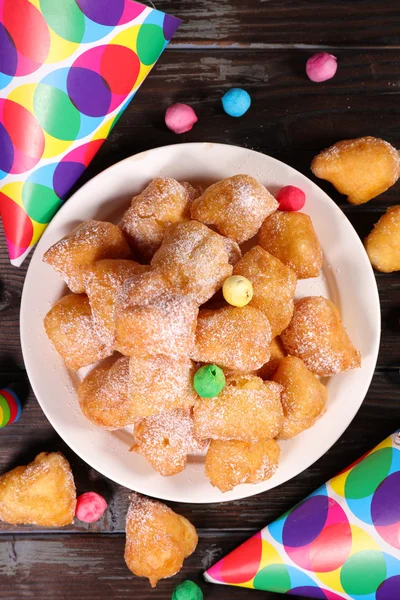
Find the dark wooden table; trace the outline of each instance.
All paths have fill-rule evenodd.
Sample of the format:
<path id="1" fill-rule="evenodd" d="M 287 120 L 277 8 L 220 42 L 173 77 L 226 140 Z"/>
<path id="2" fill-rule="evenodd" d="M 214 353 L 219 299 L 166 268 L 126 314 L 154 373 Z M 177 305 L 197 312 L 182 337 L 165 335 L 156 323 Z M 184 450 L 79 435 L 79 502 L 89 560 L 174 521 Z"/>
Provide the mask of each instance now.
<path id="1" fill-rule="evenodd" d="M 338 140 L 366 135 L 381 137 L 400 147 L 400 5 L 397 0 L 376 2 L 371 0 L 215 0 L 155 0 L 156 7 L 183 18 L 183 25 L 84 176 L 85 181 L 113 163 L 136 152 L 162 145 L 187 141 L 213 141 L 241 145 L 277 157 L 311 177 L 309 162 L 318 151 Z M 91 470 L 66 446 L 49 425 L 27 383 L 19 340 L 19 304 L 29 258 L 19 270 L 9 264 L 4 238 L 0 232 L 0 387 L 12 381 L 21 382 L 25 403 L 21 421 L 0 431 L 0 472 L 31 461 L 38 451 L 61 450 L 70 459 L 79 493 L 91 488 L 105 495 L 111 507 L 101 521 L 89 526 L 79 523 L 59 531 L 0 525 L 0 600 L 35 598 L 39 600 L 168 599 L 177 582 L 189 577 L 201 585 L 206 599 L 278 599 L 278 594 L 205 584 L 201 572 L 393 431 L 399 425 L 400 309 L 400 274 L 377 275 L 382 311 L 382 340 L 378 363 L 370 390 L 355 420 L 330 451 L 305 472 L 278 488 L 252 498 L 221 505 L 170 505 L 191 520 L 199 532 L 199 547 L 178 576 L 161 582 L 153 592 L 145 580 L 132 577 L 124 563 L 124 521 L 129 492 Z M 319 182 L 349 218 L 362 238 L 389 205 L 400 204 L 399 185 L 364 206 L 352 207 L 329 185 Z M 198 113 L 199 122 L 189 134 L 178 137 L 167 130 L 163 123 L 164 108 L 176 101 L 190 103 Z M 325 49 L 338 56 L 339 68 L 335 78 L 324 84 L 313 84 L 305 77 L 304 66 L 309 54 Z M 222 112 L 220 98 L 232 86 L 243 86 L 252 94 L 252 107 L 242 119 L 233 119 Z"/>

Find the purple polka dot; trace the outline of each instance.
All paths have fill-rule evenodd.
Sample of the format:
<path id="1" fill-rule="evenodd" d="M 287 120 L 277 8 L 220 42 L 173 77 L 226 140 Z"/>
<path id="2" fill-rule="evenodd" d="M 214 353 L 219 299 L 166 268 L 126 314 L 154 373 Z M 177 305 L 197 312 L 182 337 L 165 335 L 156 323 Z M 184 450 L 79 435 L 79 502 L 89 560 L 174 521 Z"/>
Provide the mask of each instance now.
<path id="1" fill-rule="evenodd" d="M 398 600 L 399 596 L 400 586 L 400 574 L 395 576 L 391 577 L 385 581 L 381 584 L 376 592 L 376 600 Z"/>
<path id="2" fill-rule="evenodd" d="M 78 110 L 84 114 L 93 117 L 101 117 L 107 114 L 111 103 L 112 95 L 109 87 L 107 83 L 101 75 L 89 69 L 72 66 L 69 71 L 67 81 L 67 88 L 70 99 Z"/>
<path id="3" fill-rule="evenodd" d="M 119 22 L 124 10 L 125 0 L 76 0 L 78 5 L 86 16 L 93 21 L 99 24 L 107 26 L 116 26 Z"/>
<path id="4" fill-rule="evenodd" d="M 0 72 L 10 76 L 14 76 L 17 68 L 18 60 L 18 55 L 13 41 L 10 35 L 4 26 L 0 21 Z"/>
<path id="5" fill-rule="evenodd" d="M 54 189 L 58 197 L 63 199 L 71 188 L 86 169 L 85 165 L 75 162 L 62 162 L 57 165 L 53 178 L 53 183 Z"/>
<path id="6" fill-rule="evenodd" d="M 387 477 L 378 487 L 373 496 L 371 504 L 371 514 L 372 520 L 375 526 L 385 526 L 400 522 L 400 504 L 399 500 L 400 494 L 400 472 L 395 472 Z"/>
<path id="7" fill-rule="evenodd" d="M 172 37 L 177 29 L 180 23 L 180 22 L 177 18 L 173 17 L 170 15 L 166 14 L 164 18 L 163 27 L 163 32 L 165 39 L 169 41 Z"/>
<path id="8" fill-rule="evenodd" d="M 5 172 L 9 173 L 12 167 L 14 160 L 14 150 L 12 142 L 10 137 L 7 131 L 2 123 L 0 123 L 0 169 Z"/>
<path id="9" fill-rule="evenodd" d="M 297 595 L 315 599 L 320 600 L 327 600 L 325 593 L 319 588 L 311 586 L 300 586 L 290 590 L 287 594 L 293 595 Z"/>
<path id="10" fill-rule="evenodd" d="M 288 515 L 283 528 L 283 542 L 284 546 L 297 547 L 305 546 L 314 540 L 321 532 L 326 522 L 328 511 L 328 502 L 329 500 L 327 496 L 313 496 L 299 505 Z"/>

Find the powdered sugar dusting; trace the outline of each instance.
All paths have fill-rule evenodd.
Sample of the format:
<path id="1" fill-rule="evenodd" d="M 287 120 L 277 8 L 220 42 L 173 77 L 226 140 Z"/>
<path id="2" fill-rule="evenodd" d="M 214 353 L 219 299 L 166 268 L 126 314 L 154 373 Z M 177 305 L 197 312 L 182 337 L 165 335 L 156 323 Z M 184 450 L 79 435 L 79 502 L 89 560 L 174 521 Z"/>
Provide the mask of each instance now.
<path id="1" fill-rule="evenodd" d="M 247 442 L 256 442 L 274 438 L 278 435 L 283 423 L 283 413 L 280 398 L 281 386 L 273 382 L 266 382 L 253 375 L 228 376 L 226 386 L 217 397 L 210 399 L 198 399 L 195 404 L 194 413 L 195 433 L 201 438 L 208 438 L 220 440 L 239 440 Z"/>
<path id="2" fill-rule="evenodd" d="M 156 470 L 164 476 L 177 474 L 185 468 L 188 454 L 203 451 L 207 445 L 207 441 L 201 441 L 195 437 L 192 417 L 188 411 L 179 409 L 147 417 L 136 424 L 134 429 L 135 443 L 132 449 L 145 456 Z"/>
<path id="3" fill-rule="evenodd" d="M 190 360 L 185 358 L 180 359 L 157 355 L 159 356 L 133 357 L 130 361 L 129 394 L 133 408 L 135 419 L 139 419 L 163 412 L 178 408 L 189 410 L 194 404 L 196 397 L 193 387 L 194 364 Z"/>
<path id="4" fill-rule="evenodd" d="M 241 243 L 253 237 L 267 216 L 277 209 L 278 203 L 268 190 L 255 179 L 247 175 L 236 175 L 211 185 L 198 199 L 193 202 L 191 211 L 192 217 L 217 228 L 218 232 Z"/>
<path id="5" fill-rule="evenodd" d="M 134 423 L 135 419 L 134 403 L 130 401 L 128 394 L 129 370 L 129 358 L 121 357 L 111 367 L 99 366 L 86 376 L 78 390 L 78 396 L 81 408 L 86 417 L 96 425 L 107 430 L 116 430 Z"/>
<path id="6" fill-rule="evenodd" d="M 302 359 L 307 368 L 321 376 L 327 376 L 360 366 L 360 356 L 352 344 L 342 324 L 337 310 L 330 301 L 322 297 L 306 297 L 296 302 L 293 318 L 288 328 L 282 333 L 281 338 L 287 352 Z"/>
<path id="7" fill-rule="evenodd" d="M 152 266 L 164 276 L 175 290 L 192 297 L 199 304 L 206 302 L 222 285 L 224 280 L 232 274 L 232 267 L 230 263 L 235 248 L 226 244 L 223 237 L 212 231 L 204 225 L 196 221 L 189 221 L 182 224 L 174 226 L 167 231 L 161 246 L 154 256 L 151 262 Z"/>
<path id="8" fill-rule="evenodd" d="M 62 277 L 73 293 L 81 293 L 85 291 L 84 280 L 86 267 L 92 264 L 97 260 L 105 258 L 128 258 L 130 254 L 129 246 L 123 234 L 119 228 L 111 223 L 101 221 L 88 220 L 78 226 L 69 234 L 53 245 L 43 256 L 43 261 L 51 265 Z"/>
<path id="9" fill-rule="evenodd" d="M 104 344 L 100 338 L 96 335 L 91 311 L 88 299 L 85 295 L 68 294 L 56 303 L 45 317 L 44 324 L 46 332 L 57 351 L 64 359 L 67 367 L 72 370 L 76 370 L 84 366 L 91 364 L 112 354 L 112 349 Z"/>
<path id="10" fill-rule="evenodd" d="M 162 355 L 180 357 L 188 356 L 194 344 L 196 322 L 198 311 L 197 304 L 189 297 L 171 292 L 163 283 L 163 278 L 157 273 L 150 272 L 138 275 L 126 281 L 122 288 L 120 297 L 117 304 L 116 319 L 116 337 L 117 349 L 126 355 L 131 356 Z"/>
<path id="11" fill-rule="evenodd" d="M 269 360 L 271 337 L 271 330 L 268 320 L 262 312 L 255 308 L 248 306 L 241 308 L 227 306 L 216 310 L 200 309 L 196 332 L 196 341 L 191 358 L 197 362 L 214 363 L 226 368 L 244 372 L 252 371 L 259 368 Z"/>
<path id="12" fill-rule="evenodd" d="M 120 223 L 120 227 L 129 237 L 132 243 L 146 258 L 150 259 L 161 244 L 167 227 L 173 223 L 178 223 L 190 219 L 190 205 L 193 199 L 197 197 L 198 191 L 186 182 L 182 184 L 171 178 L 155 178 L 140 195 L 133 198 L 131 206 L 124 215 Z"/>

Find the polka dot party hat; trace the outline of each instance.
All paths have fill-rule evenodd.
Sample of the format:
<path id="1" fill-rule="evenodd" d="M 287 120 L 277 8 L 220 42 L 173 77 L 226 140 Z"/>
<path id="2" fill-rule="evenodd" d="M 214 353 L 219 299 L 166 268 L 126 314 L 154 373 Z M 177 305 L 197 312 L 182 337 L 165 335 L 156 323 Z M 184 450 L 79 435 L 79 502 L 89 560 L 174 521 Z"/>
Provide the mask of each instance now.
<path id="1" fill-rule="evenodd" d="M 365 456 L 322 486 L 315 492 L 206 571 L 205 578 L 208 582 L 237 586 L 325 600 L 400 600 L 400 433 L 397 432 L 385 440 Z"/>
<path id="2" fill-rule="evenodd" d="M 0 211 L 12 264 L 19 266 L 41 236 L 51 219 L 60 207 L 70 189 L 84 171 L 168 43 L 180 23 L 179 19 L 130 0 L 0 0 Z"/>

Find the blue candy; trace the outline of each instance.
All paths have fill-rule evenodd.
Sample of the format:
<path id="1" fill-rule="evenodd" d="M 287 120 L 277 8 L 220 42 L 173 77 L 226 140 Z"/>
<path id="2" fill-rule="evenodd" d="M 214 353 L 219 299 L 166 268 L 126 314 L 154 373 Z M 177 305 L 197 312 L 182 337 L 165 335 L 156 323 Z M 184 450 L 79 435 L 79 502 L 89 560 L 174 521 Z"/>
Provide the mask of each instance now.
<path id="1" fill-rule="evenodd" d="M 224 109 L 227 114 L 233 117 L 240 117 L 244 115 L 250 107 L 251 103 L 251 98 L 247 91 L 243 89 L 239 88 L 232 88 L 226 92 L 222 98 L 222 104 Z"/>

